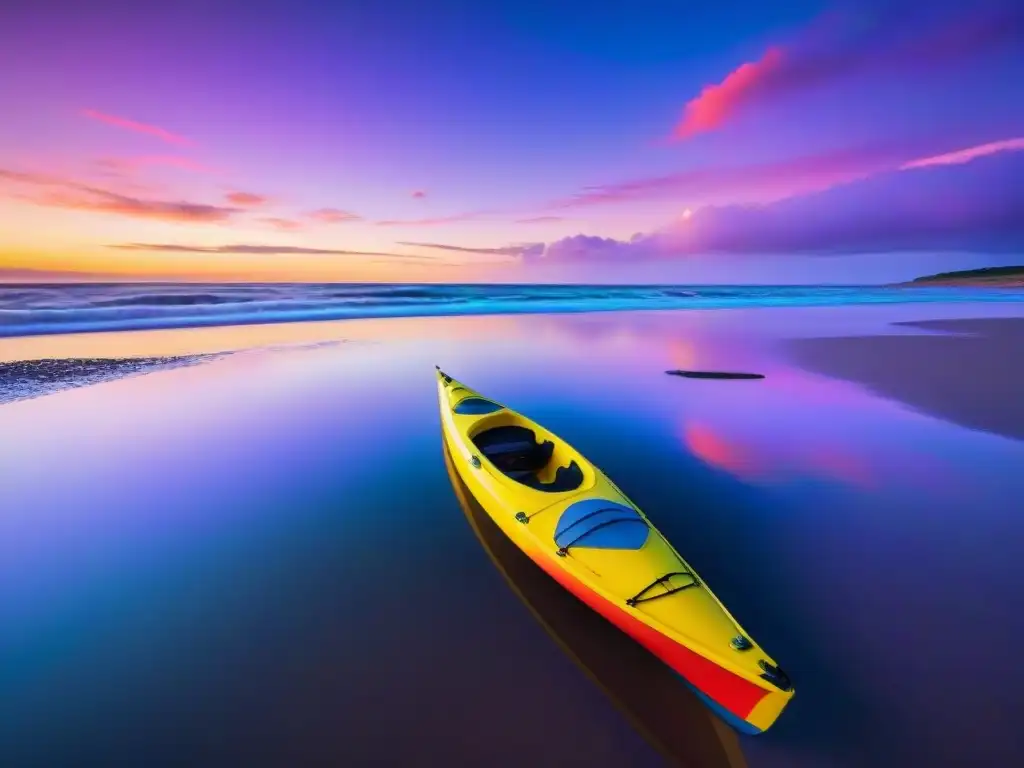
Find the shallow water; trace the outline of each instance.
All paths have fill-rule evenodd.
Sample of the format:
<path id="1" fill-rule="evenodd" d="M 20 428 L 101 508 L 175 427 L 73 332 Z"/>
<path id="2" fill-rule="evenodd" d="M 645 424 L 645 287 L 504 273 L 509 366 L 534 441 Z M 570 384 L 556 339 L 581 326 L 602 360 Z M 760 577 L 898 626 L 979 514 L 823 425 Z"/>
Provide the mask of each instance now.
<path id="1" fill-rule="evenodd" d="M 245 352 L 198 366 L 115 381 L 0 407 L 0 467 L 4 498 L 0 527 L 0 743 L 15 765 L 352 762 L 460 764 L 657 765 L 662 758 L 543 629 L 497 571 L 461 512 L 443 463 L 432 365 L 545 424 L 603 468 L 647 513 L 796 683 L 798 695 L 771 732 L 741 741 L 750 766 L 808 766 L 1018 764 L 1024 753 L 1015 725 L 1024 673 L 1012 660 L 1024 626 L 1018 552 L 1024 531 L 1024 442 L 955 426 L 847 383 L 798 369 L 782 354 L 787 337 L 927 332 L 887 325 L 888 321 L 1024 313 L 1019 306 L 938 305 L 357 321 L 292 327 L 290 341 L 351 338 L 347 345 Z M 76 336 L 74 354 L 203 352 L 281 342 L 281 331 L 265 327 Z M 691 381 L 663 375 L 673 368 L 757 371 L 762 381 Z M 50 351 L 69 342 L 42 337 L 18 341 Z"/>

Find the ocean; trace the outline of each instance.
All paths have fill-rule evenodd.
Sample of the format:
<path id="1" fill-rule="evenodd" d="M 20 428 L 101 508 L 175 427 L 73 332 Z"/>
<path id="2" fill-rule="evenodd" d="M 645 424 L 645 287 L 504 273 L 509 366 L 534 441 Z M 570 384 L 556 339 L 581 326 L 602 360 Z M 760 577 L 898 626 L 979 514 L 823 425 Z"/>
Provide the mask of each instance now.
<path id="1" fill-rule="evenodd" d="M 390 317 L 692 309 L 735 309 L 761 307 L 838 306 L 869 304 L 969 302 L 985 303 L 1010 302 L 1024 300 L 1024 291 L 935 287 L 844 286 L 614 286 L 558 285 L 314 284 L 177 284 L 165 283 L 97 284 L 0 285 L 0 336 L 43 334 Z"/>

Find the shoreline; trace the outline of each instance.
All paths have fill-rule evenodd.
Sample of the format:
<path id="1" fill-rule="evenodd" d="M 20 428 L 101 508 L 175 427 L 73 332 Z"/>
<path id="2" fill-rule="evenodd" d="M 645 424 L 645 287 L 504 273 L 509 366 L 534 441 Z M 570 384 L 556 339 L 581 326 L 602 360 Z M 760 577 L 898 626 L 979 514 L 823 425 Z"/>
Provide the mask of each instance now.
<path id="1" fill-rule="evenodd" d="M 961 279 L 935 279 L 925 278 L 903 283 L 894 284 L 894 287 L 936 287 L 971 288 L 1018 289 L 1024 288 L 1024 278 L 1004 279 L 994 278 L 986 279 L 982 278 L 976 279 L 965 278 Z"/>
<path id="2" fill-rule="evenodd" d="M 907 286 L 989 287 L 994 288 L 1019 288 L 1024 287 L 1024 266 L 1007 266 L 1003 267 L 989 267 L 976 269 L 947 272 L 923 276 L 902 285 Z"/>
<path id="3" fill-rule="evenodd" d="M 892 314 L 876 306 L 857 305 L 871 316 L 882 310 L 881 323 L 841 323 L 829 333 L 825 326 L 790 323 L 793 328 L 781 332 L 782 354 L 794 365 L 828 377 L 860 384 L 883 398 L 899 401 L 922 412 L 972 428 L 1020 438 L 1024 427 L 1016 427 L 1014 388 L 1024 392 L 1024 363 L 1017 364 L 1012 349 L 1024 347 L 1023 315 L 1013 303 L 997 313 L 964 320 L 965 307 L 925 307 Z M 33 336 L 7 339 L 0 355 L 0 405 L 151 372 L 202 363 L 240 352 L 308 349 L 330 345 L 405 340 L 441 332 L 472 340 L 505 334 L 507 315 L 484 317 L 433 317 L 430 327 L 412 318 L 394 318 L 379 327 L 380 319 L 284 323 Z M 976 416 L 966 415 L 980 400 L 997 396 L 1003 414 Z M 723 321 L 723 327 L 745 336 L 750 319 L 747 309 L 736 309 L 742 322 Z M 773 307 L 798 312 L 812 312 L 826 308 Z M 528 313 L 519 316 L 541 318 L 547 313 Z M 965 343 L 963 334 L 974 334 Z M 662 315 L 657 311 L 638 314 Z"/>
<path id="4" fill-rule="evenodd" d="M 224 357 L 227 353 L 204 354 L 173 356 L 122 358 L 46 358 L 31 360 L 0 362 L 0 405 L 32 399 L 68 390 L 158 371 L 197 365 Z"/>

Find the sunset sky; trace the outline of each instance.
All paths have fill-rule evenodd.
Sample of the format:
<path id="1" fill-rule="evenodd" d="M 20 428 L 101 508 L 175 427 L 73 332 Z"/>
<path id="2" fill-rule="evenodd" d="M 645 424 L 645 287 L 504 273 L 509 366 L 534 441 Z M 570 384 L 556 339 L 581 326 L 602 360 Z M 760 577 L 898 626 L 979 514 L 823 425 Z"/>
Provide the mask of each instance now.
<path id="1" fill-rule="evenodd" d="M 0 5 L 0 279 L 129 279 L 577 282 L 877 282 L 952 268 L 1021 262 L 1024 243 L 1024 15 L 1018 2 L 689 2 L 661 0 L 543 2 L 248 0 L 184 0 L 160 4 L 40 0 Z"/>

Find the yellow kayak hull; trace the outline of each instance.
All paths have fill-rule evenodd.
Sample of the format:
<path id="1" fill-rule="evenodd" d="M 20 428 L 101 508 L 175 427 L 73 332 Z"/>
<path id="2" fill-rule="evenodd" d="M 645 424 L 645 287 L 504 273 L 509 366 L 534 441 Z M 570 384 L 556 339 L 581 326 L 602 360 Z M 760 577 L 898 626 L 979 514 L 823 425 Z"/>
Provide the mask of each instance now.
<path id="1" fill-rule="evenodd" d="M 747 634 L 694 571 L 654 527 L 643 513 L 599 470 L 562 439 L 522 415 L 474 391 L 438 370 L 437 383 L 443 436 L 456 473 L 488 516 L 527 556 L 576 597 L 648 649 L 681 676 L 715 713 L 742 733 L 760 733 L 772 725 L 795 693 L 786 674 Z"/>
<path id="2" fill-rule="evenodd" d="M 483 549 L 512 591 L 560 648 L 613 703 L 639 733 L 673 765 L 682 768 L 747 768 L 737 733 L 709 711 L 682 680 L 658 659 L 555 582 L 508 538 L 473 498 L 453 466 L 446 442 L 442 447 L 450 481 L 460 506 Z"/>

